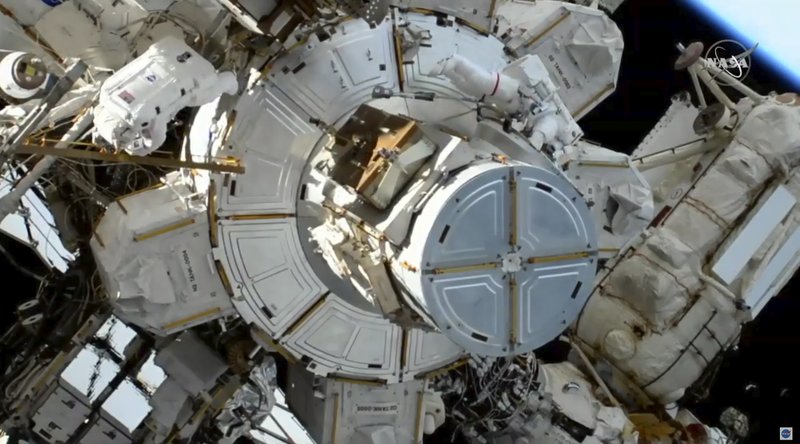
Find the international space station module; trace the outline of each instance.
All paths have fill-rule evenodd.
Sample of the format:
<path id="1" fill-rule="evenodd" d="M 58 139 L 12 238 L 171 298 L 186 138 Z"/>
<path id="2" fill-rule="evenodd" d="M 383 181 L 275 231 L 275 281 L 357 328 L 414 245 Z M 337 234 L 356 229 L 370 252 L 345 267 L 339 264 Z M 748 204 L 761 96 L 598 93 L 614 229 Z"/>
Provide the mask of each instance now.
<path id="1" fill-rule="evenodd" d="M 678 47 L 676 67 L 692 78 L 696 91 L 676 96 L 663 118 L 630 156 L 587 141 L 578 122 L 615 90 L 623 52 L 622 34 L 607 14 L 621 2 L 371 0 L 367 1 L 79 0 L 43 3 L 0 0 L 4 30 L 0 34 L 0 90 L 8 105 L 0 112 L 3 170 L 2 229 L 12 234 L 14 224 L 45 226 L 26 238 L 54 270 L 16 305 L 16 321 L 2 339 L 0 426 L 17 443 L 297 442 L 379 444 L 463 441 L 498 444 L 728 443 L 747 436 L 747 417 L 730 408 L 716 424 L 704 424 L 683 405 L 686 393 L 712 376 L 746 324 L 782 288 L 800 264 L 799 103 L 795 94 L 759 94 L 703 59 L 701 43 Z M 562 362 L 540 363 L 535 351 L 554 340 L 570 344 L 570 357 Z"/>

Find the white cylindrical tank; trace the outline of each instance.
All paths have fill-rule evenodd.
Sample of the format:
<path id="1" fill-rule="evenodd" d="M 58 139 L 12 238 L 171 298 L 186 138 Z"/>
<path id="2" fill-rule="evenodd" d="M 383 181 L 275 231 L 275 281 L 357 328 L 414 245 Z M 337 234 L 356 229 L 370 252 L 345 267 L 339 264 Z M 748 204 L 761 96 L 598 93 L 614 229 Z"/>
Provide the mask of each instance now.
<path id="1" fill-rule="evenodd" d="M 485 101 L 495 103 L 504 111 L 512 113 L 518 111 L 521 105 L 520 98 L 518 93 L 519 87 L 518 81 L 500 72 L 490 72 L 460 55 L 456 54 L 439 62 L 433 74 L 446 76 L 456 88 L 468 95 L 478 98 L 484 98 Z"/>
<path id="2" fill-rule="evenodd" d="M 412 265 L 392 267 L 396 277 L 410 297 L 410 304 L 422 311 L 453 341 L 470 353 L 492 356 L 514 355 L 530 351 L 557 337 L 577 315 L 589 294 L 596 270 L 597 246 L 595 228 L 586 203 L 573 186 L 542 157 L 539 165 L 507 160 L 476 163 L 455 175 L 434 193 L 415 220 L 407 246 L 399 255 L 397 263 Z"/>

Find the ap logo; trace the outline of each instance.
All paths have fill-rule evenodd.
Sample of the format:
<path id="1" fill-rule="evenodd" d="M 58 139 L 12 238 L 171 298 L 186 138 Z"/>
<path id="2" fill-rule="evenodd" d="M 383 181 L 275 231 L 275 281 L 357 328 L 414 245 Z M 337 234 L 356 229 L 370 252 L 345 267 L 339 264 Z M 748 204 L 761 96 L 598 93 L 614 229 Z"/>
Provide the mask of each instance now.
<path id="1" fill-rule="evenodd" d="M 793 439 L 793 428 L 791 427 L 781 427 L 780 430 L 780 440 L 784 441 L 788 441 Z"/>

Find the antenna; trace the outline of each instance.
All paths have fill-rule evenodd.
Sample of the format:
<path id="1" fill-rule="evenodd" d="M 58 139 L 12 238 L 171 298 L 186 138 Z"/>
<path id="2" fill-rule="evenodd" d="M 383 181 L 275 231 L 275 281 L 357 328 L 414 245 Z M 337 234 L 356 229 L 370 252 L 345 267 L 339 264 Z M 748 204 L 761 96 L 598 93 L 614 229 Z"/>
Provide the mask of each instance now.
<path id="1" fill-rule="evenodd" d="M 687 70 L 691 76 L 701 109 L 707 108 L 707 103 L 699 82 L 702 81 L 711 93 L 725 108 L 735 109 L 735 104 L 722 90 L 716 78 L 724 80 L 727 84 L 758 103 L 762 103 L 766 98 L 752 90 L 720 68 L 702 58 L 704 46 L 701 42 L 693 42 L 687 47 L 680 43 L 676 46 L 681 53 L 674 65 L 676 70 Z M 750 55 L 757 45 L 747 51 L 742 55 Z"/>

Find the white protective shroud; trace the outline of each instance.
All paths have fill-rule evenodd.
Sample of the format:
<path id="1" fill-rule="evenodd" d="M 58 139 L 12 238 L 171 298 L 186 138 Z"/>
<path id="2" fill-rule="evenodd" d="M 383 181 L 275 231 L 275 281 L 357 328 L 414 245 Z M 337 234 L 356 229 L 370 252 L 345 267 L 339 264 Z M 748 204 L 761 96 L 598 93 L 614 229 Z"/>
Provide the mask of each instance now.
<path id="1" fill-rule="evenodd" d="M 737 339 L 741 324 L 753 318 L 769 299 L 781 288 L 797 266 L 800 247 L 792 240 L 798 229 L 798 206 L 793 203 L 800 197 L 800 181 L 795 176 L 800 138 L 800 108 L 767 103 L 754 108 L 735 131 L 731 141 L 668 214 L 650 228 L 641 241 L 632 246 L 600 281 L 576 325 L 577 332 L 590 353 L 612 364 L 616 375 L 642 389 L 651 399 L 661 403 L 673 402 L 683 396 L 684 391 L 700 377 L 715 357 Z M 726 262 L 745 253 L 743 249 L 726 256 L 729 250 L 743 244 L 739 234 L 764 239 L 758 247 L 750 251 L 740 270 Z M 758 222 L 775 198 L 783 200 L 788 212 L 767 224 Z M 758 227 L 748 227 L 753 219 Z M 674 168 L 686 168 L 682 163 Z"/>
<path id="2" fill-rule="evenodd" d="M 109 302 L 119 317 L 157 335 L 165 336 L 232 313 L 234 308 L 210 258 L 211 247 L 208 232 L 208 221 L 201 195 L 194 195 L 183 178 L 176 173 L 169 174 L 165 184 L 155 189 L 122 197 L 107 209 L 106 215 L 97 226 L 91 244 L 100 275 L 109 294 Z"/>

